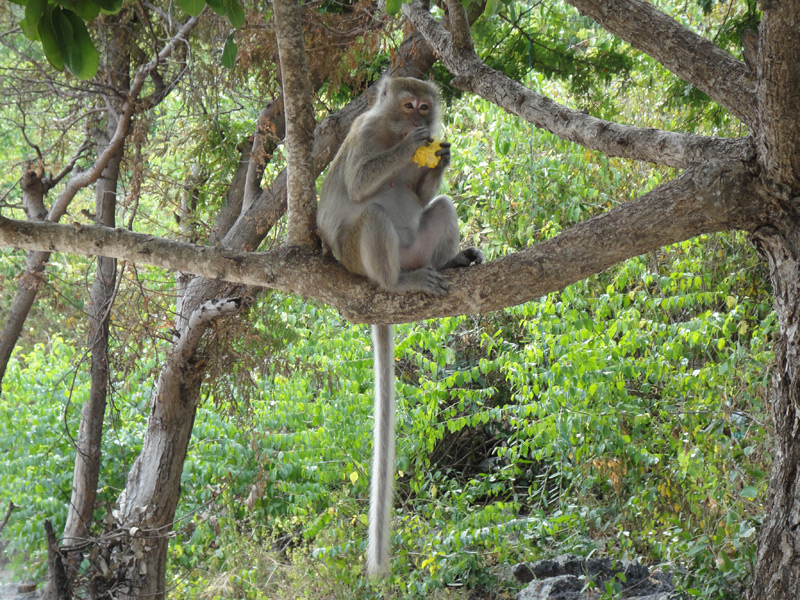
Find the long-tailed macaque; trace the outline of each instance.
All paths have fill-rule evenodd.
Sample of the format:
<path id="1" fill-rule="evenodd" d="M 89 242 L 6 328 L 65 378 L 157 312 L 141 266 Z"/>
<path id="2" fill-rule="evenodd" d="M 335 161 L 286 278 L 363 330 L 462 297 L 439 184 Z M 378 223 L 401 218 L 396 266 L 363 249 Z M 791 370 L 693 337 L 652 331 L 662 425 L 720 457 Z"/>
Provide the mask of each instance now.
<path id="1" fill-rule="evenodd" d="M 367 277 L 387 292 L 419 292 L 441 295 L 448 289 L 439 270 L 482 262 L 482 254 L 476 247 L 459 251 L 460 237 L 455 209 L 449 197 L 436 194 L 451 157 L 450 144 L 443 143 L 435 154 L 439 159 L 435 167 L 419 166 L 412 159 L 417 149 L 428 144 L 441 132 L 441 101 L 438 89 L 434 84 L 411 78 L 387 78 L 380 83 L 377 101 L 369 110 L 356 119 L 332 164 L 323 184 L 317 222 L 323 240 L 340 262 L 350 271 Z M 371 488 L 367 570 L 370 575 L 377 576 L 388 573 L 395 449 L 394 346 L 392 325 L 377 324 L 372 326 L 375 372 L 375 406 L 374 447 Z"/>

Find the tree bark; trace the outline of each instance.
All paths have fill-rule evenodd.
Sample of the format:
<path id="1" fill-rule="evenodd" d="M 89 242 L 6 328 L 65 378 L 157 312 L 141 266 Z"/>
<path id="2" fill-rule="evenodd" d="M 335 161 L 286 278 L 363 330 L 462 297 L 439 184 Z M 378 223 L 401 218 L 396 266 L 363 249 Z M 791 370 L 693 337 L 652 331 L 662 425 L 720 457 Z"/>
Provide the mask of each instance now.
<path id="1" fill-rule="evenodd" d="M 239 253 L 219 248 L 201 247 L 129 232 L 90 227 L 77 230 L 72 226 L 11 221 L 0 216 L 0 243 L 24 249 L 51 248 L 78 253 L 107 255 L 223 280 L 296 293 L 333 305 L 351 322 L 395 323 L 462 314 L 497 310 L 534 299 L 605 269 L 620 261 L 700 234 L 738 228 L 751 230 L 768 221 L 759 203 L 758 182 L 746 164 L 714 161 L 687 171 L 684 175 L 655 189 L 634 201 L 626 202 L 608 212 L 578 224 L 554 238 L 489 263 L 444 272 L 451 292 L 441 297 L 418 294 L 401 295 L 381 292 L 364 278 L 349 273 L 339 264 L 312 252 L 284 248 L 260 254 Z M 196 291 L 201 281 L 192 282 L 191 288 Z"/>
<path id="2" fill-rule="evenodd" d="M 591 18 L 604 28 L 654 58 L 674 74 L 691 83 L 751 127 L 757 121 L 757 105 L 755 95 L 755 75 L 743 62 L 738 60 L 709 40 L 701 37 L 662 12 L 652 4 L 639 0 L 567 0 L 583 14 Z"/>
<path id="3" fill-rule="evenodd" d="M 478 95 L 533 124 L 562 138 L 611 156 L 634 159 L 677 168 L 685 168 L 710 160 L 751 160 L 754 154 L 753 140 L 746 138 L 736 139 L 720 138 L 630 126 L 600 119 L 562 105 L 531 90 L 481 61 L 469 41 L 469 31 L 463 8 L 457 0 L 449 0 L 451 33 L 442 26 L 419 1 L 403 6 L 403 11 L 436 51 L 442 61 L 455 76 L 452 85 Z"/>
<path id="4" fill-rule="evenodd" d="M 280 59 L 283 94 L 286 114 L 287 183 L 288 203 L 287 244 L 298 246 L 318 247 L 319 239 L 315 232 L 316 226 L 316 189 L 312 153 L 313 147 L 314 117 L 311 99 L 311 87 L 304 45 L 301 6 L 293 0 L 274 0 L 275 28 Z"/>
<path id="5" fill-rule="evenodd" d="M 50 256 L 49 252 L 33 251 L 26 254 L 26 265 L 18 284 L 17 292 L 6 316 L 2 332 L 0 332 L 0 390 L 5 372 L 13 350 L 20 335 L 26 319 L 42 281 L 45 266 Z M 47 186 L 40 168 L 32 164 L 28 164 L 22 179 L 23 204 L 28 219 L 32 221 L 43 221 L 47 214 L 44 205 L 44 196 L 47 190 Z"/>
<path id="6" fill-rule="evenodd" d="M 755 233 L 754 241 L 769 263 L 775 309 L 779 323 L 779 334 L 775 344 L 775 370 L 772 383 L 770 409 L 777 436 L 766 506 L 766 517 L 759 532 L 755 569 L 748 600 L 793 600 L 800 597 L 800 205 L 800 123 L 797 117 L 797 105 L 800 89 L 800 0 L 789 0 L 784 2 L 762 1 L 763 19 L 761 26 L 757 62 L 758 77 L 759 125 L 756 135 L 764 187 L 770 191 L 776 218 Z"/>
<path id="7" fill-rule="evenodd" d="M 755 569 L 748 600 L 792 600 L 800 597 L 800 226 L 800 215 L 795 215 L 794 220 L 786 219 L 785 228 L 765 227 L 757 231 L 754 237 L 756 244 L 769 263 L 780 333 L 775 345 L 775 371 L 772 382 L 770 409 L 777 436 L 769 485 L 765 519 L 759 531 Z"/>

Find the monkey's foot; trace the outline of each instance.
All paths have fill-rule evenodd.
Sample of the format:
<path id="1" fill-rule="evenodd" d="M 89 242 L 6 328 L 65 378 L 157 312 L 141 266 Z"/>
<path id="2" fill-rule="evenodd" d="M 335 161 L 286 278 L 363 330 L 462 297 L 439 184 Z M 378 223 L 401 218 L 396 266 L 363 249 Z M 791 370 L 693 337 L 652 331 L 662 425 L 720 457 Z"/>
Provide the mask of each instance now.
<path id="1" fill-rule="evenodd" d="M 442 268 L 442 269 L 467 267 L 473 264 L 479 264 L 483 262 L 483 253 L 477 248 L 471 247 L 461 251 Z"/>
<path id="2" fill-rule="evenodd" d="M 400 292 L 423 292 L 435 295 L 444 295 L 449 289 L 441 274 L 435 269 L 424 267 L 417 270 L 401 272 L 398 279 L 396 287 L 393 291 Z"/>

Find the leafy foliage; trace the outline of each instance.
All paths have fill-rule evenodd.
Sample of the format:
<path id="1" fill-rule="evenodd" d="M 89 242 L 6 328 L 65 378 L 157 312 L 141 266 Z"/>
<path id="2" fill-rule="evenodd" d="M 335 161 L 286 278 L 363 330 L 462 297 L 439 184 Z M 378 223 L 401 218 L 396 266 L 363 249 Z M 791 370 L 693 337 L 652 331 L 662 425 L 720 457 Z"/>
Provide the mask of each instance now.
<path id="1" fill-rule="evenodd" d="M 375 585 L 361 574 L 365 549 L 372 410 L 372 357 L 367 327 L 349 325 L 328 308 L 278 294 L 264 295 L 243 321 L 215 335 L 228 336 L 197 417 L 185 469 L 169 569 L 175 597 L 200 598 L 444 598 L 457 589 L 512 587 L 504 566 L 568 550 L 635 558 L 677 569 L 683 591 L 697 598 L 739 598 L 751 566 L 768 465 L 765 397 L 775 325 L 763 268 L 741 234 L 722 234 L 695 239 L 637 258 L 545 298 L 495 314 L 444 319 L 398 327 L 398 474 L 392 578 Z M 496 258 L 551 236 L 661 183 L 671 172 L 595 154 L 533 128 L 476 99 L 459 98 L 448 109 L 447 137 L 454 145 L 448 190 L 457 203 L 464 237 Z M 91 266 L 81 259 L 63 258 L 49 267 L 54 284 L 24 343 L 9 366 L 0 403 L 0 502 L 21 504 L 3 534 L 15 563 L 41 576 L 44 566 L 43 518 L 64 524 L 78 415 L 88 389 L 79 319 Z M 643 124 L 730 135 L 730 121 L 700 97 L 657 95 L 673 79 L 560 4 L 528 6 L 491 2 L 475 29 L 479 50 L 508 72 L 525 76 L 530 86 L 571 105 Z M 235 41 L 226 31 L 203 40 L 192 67 L 193 84 L 166 100 L 151 121 L 141 116 L 141 158 L 129 164 L 129 187 L 139 186 L 137 221 L 152 234 L 182 235 L 165 215 L 176 211 L 191 165 L 204 165 L 194 200 L 191 230 L 202 238 L 221 203 L 262 100 L 256 68 L 220 73 L 210 49 Z M 138 446 L 171 324 L 172 276 L 159 270 L 124 270 L 113 311 L 112 404 L 105 441 L 98 524 L 113 505 Z M 322 87 L 321 100 L 334 105 L 375 75 L 389 59 L 386 46 L 350 53 L 337 83 Z M 271 46 L 256 36 L 236 38 L 251 67 L 267 64 Z M 0 125 L 6 165 L 22 161 L 17 131 Z M 12 282 L 19 266 L 7 251 L 0 255 L 2 286 Z M 283 166 L 280 150 L 274 151 L 269 170 Z M 350 4 L 324 3 L 325 10 L 342 11 Z M 369 66 L 352 58 L 359 52 L 371 58 Z"/>

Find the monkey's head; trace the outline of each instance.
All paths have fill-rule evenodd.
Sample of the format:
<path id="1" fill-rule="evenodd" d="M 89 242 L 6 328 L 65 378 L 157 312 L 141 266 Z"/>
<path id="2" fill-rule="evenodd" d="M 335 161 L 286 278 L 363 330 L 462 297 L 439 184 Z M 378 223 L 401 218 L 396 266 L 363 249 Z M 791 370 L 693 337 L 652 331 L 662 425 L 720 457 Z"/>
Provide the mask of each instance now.
<path id="1" fill-rule="evenodd" d="M 380 84 L 377 103 L 374 109 L 385 117 L 385 121 L 395 134 L 402 137 L 415 127 L 426 126 L 435 137 L 439 132 L 441 121 L 441 97 L 438 87 L 433 83 L 413 78 L 403 77 L 396 78 L 385 78 Z"/>

